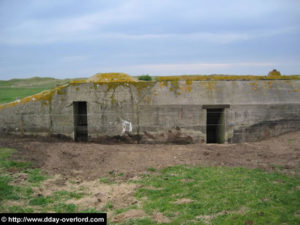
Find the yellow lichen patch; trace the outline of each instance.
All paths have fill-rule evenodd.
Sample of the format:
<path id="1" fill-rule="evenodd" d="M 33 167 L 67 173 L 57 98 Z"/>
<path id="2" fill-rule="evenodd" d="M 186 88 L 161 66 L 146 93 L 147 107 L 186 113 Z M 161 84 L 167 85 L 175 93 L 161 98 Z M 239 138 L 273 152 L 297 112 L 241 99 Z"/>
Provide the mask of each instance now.
<path id="1" fill-rule="evenodd" d="M 171 87 L 170 86 L 169 90 L 174 92 L 176 95 L 180 95 L 182 93 L 179 92 L 180 88 L 178 80 L 172 80 L 174 81 L 170 81 Z"/>
<path id="2" fill-rule="evenodd" d="M 185 84 L 180 86 L 180 90 L 181 90 L 186 93 L 191 92 L 192 88 L 192 85 L 189 85 Z"/>
<path id="3" fill-rule="evenodd" d="M 106 86 L 106 92 L 114 91 L 118 88 L 121 87 L 125 88 L 129 88 L 134 87 L 138 93 L 140 95 L 145 88 L 153 86 L 155 83 L 153 82 L 139 81 L 137 82 L 100 82 L 94 83 L 94 87 L 96 90 L 96 87 L 104 85 Z"/>
<path id="4" fill-rule="evenodd" d="M 92 78 L 87 79 L 87 82 L 101 83 L 104 82 L 134 82 L 138 81 L 127 74 L 125 73 L 98 73 L 91 77 Z"/>
<path id="5" fill-rule="evenodd" d="M 273 87 L 273 81 L 264 81 L 263 86 L 264 89 L 272 89 Z"/>
<path id="6" fill-rule="evenodd" d="M 273 82 L 271 81 L 267 81 L 268 86 L 271 90 L 273 87 Z"/>
<path id="7" fill-rule="evenodd" d="M 147 96 L 145 96 L 143 100 L 143 102 L 150 103 L 154 102 L 153 101 L 151 97 Z"/>
<path id="8" fill-rule="evenodd" d="M 72 85 L 76 85 L 80 84 L 87 83 L 87 80 L 86 79 L 83 79 L 79 80 L 74 80 L 70 81 L 71 86 Z"/>
<path id="9" fill-rule="evenodd" d="M 160 83 L 159 81 L 160 84 L 161 89 L 163 87 L 168 87 L 168 81 L 161 81 Z"/>
<path id="10" fill-rule="evenodd" d="M 194 81 L 190 80 L 186 80 L 186 85 L 192 85 L 192 82 Z"/>
<path id="11" fill-rule="evenodd" d="M 299 90 L 293 82 L 289 83 L 289 84 L 291 87 L 292 91 L 296 93 L 296 92 L 300 91 Z"/>
<path id="12" fill-rule="evenodd" d="M 66 94 L 66 90 L 58 89 L 57 92 L 58 95 L 65 95 Z"/>
<path id="13" fill-rule="evenodd" d="M 191 92 L 192 88 L 192 86 L 190 85 L 185 85 L 179 88 L 181 89 L 181 90 L 186 93 L 189 92 Z"/>
<path id="14" fill-rule="evenodd" d="M 257 82 L 250 82 L 249 84 L 251 85 L 253 90 L 256 91 L 258 87 L 258 86 Z"/>
<path id="15" fill-rule="evenodd" d="M 187 80 L 186 79 L 185 84 L 181 89 L 182 90 L 185 92 L 191 92 L 192 88 L 192 85 L 193 81 L 191 80 Z"/>
<path id="16" fill-rule="evenodd" d="M 114 90 L 119 87 L 125 87 L 129 88 L 130 86 L 134 86 L 138 92 L 140 94 L 143 89 L 153 85 L 155 83 L 151 82 L 139 81 L 137 79 L 133 78 L 127 74 L 123 73 L 98 73 L 93 76 L 85 81 L 83 82 L 86 83 L 93 83 L 95 89 L 100 85 L 104 85 L 107 87 L 106 91 Z M 79 81 L 76 81 L 77 85 Z"/>
<path id="17" fill-rule="evenodd" d="M 214 81 L 209 81 L 205 82 L 201 82 L 201 85 L 206 88 L 209 92 L 216 91 L 215 86 L 216 88 L 216 82 Z"/>
<path id="18" fill-rule="evenodd" d="M 140 81 L 142 82 L 136 82 L 130 83 L 128 84 L 134 87 L 135 87 L 138 92 L 138 94 L 141 94 L 143 90 L 149 87 L 151 87 L 156 83 L 152 82 Z"/>

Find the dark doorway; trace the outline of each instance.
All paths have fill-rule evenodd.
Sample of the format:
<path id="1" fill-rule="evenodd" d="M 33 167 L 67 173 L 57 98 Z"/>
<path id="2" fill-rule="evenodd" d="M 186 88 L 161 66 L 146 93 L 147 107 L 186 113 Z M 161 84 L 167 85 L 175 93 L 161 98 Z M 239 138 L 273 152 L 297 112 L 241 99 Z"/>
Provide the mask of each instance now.
<path id="1" fill-rule="evenodd" d="M 225 137 L 225 132 L 224 113 L 224 108 L 216 108 L 212 109 L 207 109 L 207 118 L 206 131 L 207 143 L 224 143 Z"/>
<path id="2" fill-rule="evenodd" d="M 73 102 L 74 121 L 74 137 L 75 141 L 87 141 L 88 139 L 87 112 L 87 102 Z"/>

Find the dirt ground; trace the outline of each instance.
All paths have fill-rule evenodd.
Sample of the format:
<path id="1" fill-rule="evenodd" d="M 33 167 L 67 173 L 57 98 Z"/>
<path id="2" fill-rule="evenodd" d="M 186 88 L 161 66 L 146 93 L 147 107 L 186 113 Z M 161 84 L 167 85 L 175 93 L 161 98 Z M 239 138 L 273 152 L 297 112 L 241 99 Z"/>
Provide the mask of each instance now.
<path id="1" fill-rule="evenodd" d="M 76 143 L 71 141 L 53 138 L 19 137 L 10 136 L 0 137 L 0 146 L 18 149 L 11 157 L 13 160 L 30 161 L 36 167 L 41 169 L 51 176 L 39 186 L 35 187 L 34 196 L 49 196 L 58 191 L 65 190 L 71 192 L 85 192 L 84 196 L 79 199 L 70 199 L 65 203 L 69 204 L 73 203 L 79 207 L 79 211 L 91 208 L 107 213 L 109 220 L 116 223 L 131 219 L 136 219 L 150 216 L 152 220 L 162 224 L 170 222 L 168 217 L 159 212 L 154 212 L 151 216 L 144 212 L 141 201 L 135 198 L 134 194 L 140 185 L 126 181 L 138 179 L 140 174 L 146 173 L 169 166 L 180 165 L 211 165 L 237 167 L 258 168 L 268 171 L 278 170 L 287 174 L 300 174 L 300 132 L 289 133 L 281 136 L 258 142 L 238 144 L 205 144 L 173 145 L 127 144 L 106 145 L 91 143 Z M 11 171 L 15 185 L 26 183 L 27 174 Z M 4 201 L 5 206 L 16 206 L 27 207 L 28 201 Z M 123 174 L 114 177 L 113 183 L 103 183 L 99 180 L 114 176 L 114 174 Z M 176 204 L 190 203 L 190 199 L 179 199 Z M 210 215 L 198 218 L 209 224 Z M 118 214 L 115 210 L 133 207 L 135 207 Z M 113 208 L 107 208 L 109 204 Z"/>
<path id="2" fill-rule="evenodd" d="M 260 168 L 268 171 L 280 169 L 283 173 L 292 174 L 299 173 L 300 159 L 300 132 L 295 132 L 258 142 L 235 144 L 191 144 L 187 145 L 137 144 L 127 144 L 105 145 L 93 143 L 78 143 L 51 138 L 17 137 L 12 136 L 0 137 L 0 146 L 15 148 L 18 150 L 12 157 L 16 160 L 24 160 L 33 162 L 34 165 L 50 175 L 60 174 L 64 179 L 75 178 L 84 181 L 89 181 L 115 173 L 123 173 L 122 179 L 128 179 L 136 176 L 146 171 L 150 168 L 160 169 L 169 166 L 180 165 L 184 164 L 191 165 L 211 165 L 241 167 L 252 168 Z"/>

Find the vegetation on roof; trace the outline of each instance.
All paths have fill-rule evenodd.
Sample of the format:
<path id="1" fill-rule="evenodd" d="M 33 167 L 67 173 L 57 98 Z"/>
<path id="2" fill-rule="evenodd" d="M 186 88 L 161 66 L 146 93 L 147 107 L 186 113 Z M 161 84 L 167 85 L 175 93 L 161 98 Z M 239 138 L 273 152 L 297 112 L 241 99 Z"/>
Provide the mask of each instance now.
<path id="1" fill-rule="evenodd" d="M 138 81 L 129 75 L 125 73 L 98 73 L 86 80 L 88 82 L 102 83 L 103 82 L 134 82 Z"/>
<path id="2" fill-rule="evenodd" d="M 36 94 L 30 92 L 26 92 L 26 95 L 35 94 L 28 97 L 19 95 L 12 98 L 7 97 L 6 103 L 9 100 L 16 100 L 9 103 L 0 105 L 0 110 L 9 107 L 17 105 L 21 103 L 26 103 L 30 101 L 34 101 L 43 100 L 44 105 L 50 103 L 53 95 L 62 93 L 62 89 L 70 85 L 74 85 L 86 83 L 94 83 L 94 87 L 96 88 L 100 85 L 107 85 L 107 91 L 113 90 L 120 86 L 127 87 L 134 86 L 138 92 L 140 94 L 143 89 L 156 84 L 148 79 L 137 79 L 132 77 L 125 73 L 98 73 L 87 79 L 63 80 L 59 80 L 52 78 L 42 78 L 36 77 L 28 79 L 14 79 L 7 81 L 0 81 L 0 92 L 7 93 L 6 88 L 19 88 L 24 91 L 24 87 L 35 87 L 34 84 L 39 84 L 41 88 L 34 91 L 43 91 Z M 180 94 L 179 90 L 186 92 L 190 92 L 191 90 L 193 81 L 224 81 L 247 80 L 251 81 L 260 80 L 300 80 L 300 75 L 288 75 L 290 76 L 282 75 L 278 70 L 273 70 L 266 76 L 261 76 L 245 75 L 241 76 L 237 75 L 193 75 L 171 76 L 166 76 L 156 77 L 156 81 L 160 82 L 160 87 L 164 86 L 168 87 L 168 83 L 170 80 L 170 91 L 174 91 L 175 94 Z M 186 85 L 183 87 L 179 86 L 178 81 L 185 81 Z M 44 90 L 51 87 L 53 89 Z M 1 104 L 1 98 L 0 103 Z"/>
<path id="3" fill-rule="evenodd" d="M 275 70 L 270 71 L 267 76 L 249 75 L 193 75 L 159 76 L 155 77 L 155 80 L 159 82 L 170 81 L 185 81 L 189 82 L 196 81 L 215 81 L 222 80 L 226 81 L 235 80 L 289 80 L 300 80 L 300 75 L 282 75 L 279 71 Z M 102 84 L 100 83 L 108 83 L 112 82 L 117 83 L 124 83 L 122 82 L 128 83 L 142 81 L 152 81 L 152 77 L 148 75 L 143 75 L 138 77 L 138 79 L 134 78 L 129 75 L 125 73 L 98 73 L 91 77 L 91 78 L 79 80 L 75 80 L 71 81 L 71 84 L 90 83 L 90 82 Z"/>
<path id="4" fill-rule="evenodd" d="M 300 75 L 281 75 L 279 71 L 273 72 L 274 71 L 270 72 L 268 76 L 245 75 L 192 75 L 172 76 L 165 76 L 157 77 L 157 81 L 222 81 L 241 80 L 250 80 L 248 81 L 255 80 L 300 80 Z"/>
<path id="5" fill-rule="evenodd" d="M 271 77 L 278 78 L 282 76 L 280 72 L 275 69 L 273 70 L 268 73 L 268 77 Z"/>

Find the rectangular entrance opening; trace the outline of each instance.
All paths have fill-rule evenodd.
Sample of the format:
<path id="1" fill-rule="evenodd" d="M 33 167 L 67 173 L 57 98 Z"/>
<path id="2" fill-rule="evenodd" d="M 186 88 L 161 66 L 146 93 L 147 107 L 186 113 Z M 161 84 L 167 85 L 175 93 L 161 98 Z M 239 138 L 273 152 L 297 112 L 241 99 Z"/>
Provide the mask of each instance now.
<path id="1" fill-rule="evenodd" d="M 207 109 L 207 116 L 206 133 L 207 143 L 224 143 L 225 139 L 225 129 L 224 112 L 224 108 L 214 108 L 210 109 Z"/>
<path id="2" fill-rule="evenodd" d="M 73 102 L 74 123 L 74 137 L 75 141 L 87 141 L 88 139 L 88 133 L 87 114 L 87 102 Z"/>

